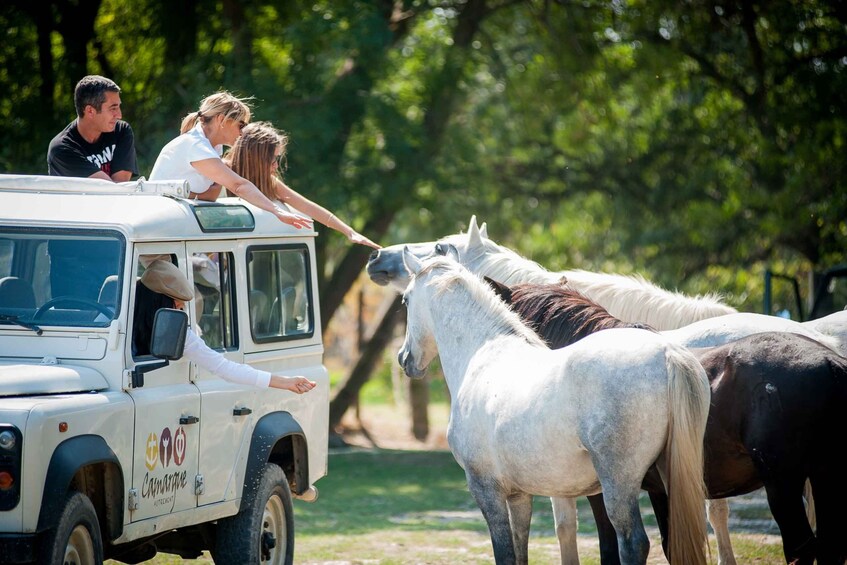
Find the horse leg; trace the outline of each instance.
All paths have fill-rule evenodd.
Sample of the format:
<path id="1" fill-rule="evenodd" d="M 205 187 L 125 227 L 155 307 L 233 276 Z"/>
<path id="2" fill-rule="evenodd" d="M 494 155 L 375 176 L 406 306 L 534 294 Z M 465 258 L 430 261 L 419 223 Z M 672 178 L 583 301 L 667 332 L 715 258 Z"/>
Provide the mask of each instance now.
<path id="1" fill-rule="evenodd" d="M 599 542 L 601 565 L 620 565 L 620 561 L 617 534 L 608 515 L 602 494 L 593 495 L 588 497 L 595 521 Z"/>
<path id="2" fill-rule="evenodd" d="M 528 541 L 532 511 L 532 495 L 525 493 L 516 493 L 507 497 L 507 503 L 509 514 L 516 559 L 516 563 L 528 563 Z"/>
<path id="3" fill-rule="evenodd" d="M 579 560 L 576 535 L 578 519 L 576 504 L 576 499 L 570 498 L 551 498 L 552 508 L 557 537 L 560 548 L 561 561 L 562 565 L 579 565 Z M 602 559 L 602 542 L 601 544 L 601 561 Z"/>
<path id="4" fill-rule="evenodd" d="M 466 473 L 469 490 L 477 503 L 485 519 L 489 529 L 495 560 L 497 564 L 509 564 L 516 563 L 516 557 L 509 517 L 509 513 L 506 501 L 507 497 L 497 485 L 494 479 L 474 475 Z"/>
<path id="5" fill-rule="evenodd" d="M 795 565 L 810 565 L 814 562 L 817 550 L 815 537 L 806 518 L 802 495 L 805 478 L 797 475 L 789 476 L 784 473 L 779 476 L 764 477 L 764 483 L 770 510 L 779 528 L 783 541 L 783 548 L 786 561 Z"/>
<path id="6" fill-rule="evenodd" d="M 617 533 L 620 561 L 627 564 L 645 564 L 649 553 L 649 539 L 644 528 L 638 503 L 639 488 L 630 489 L 604 489 L 603 496 L 609 517 Z"/>
<path id="7" fill-rule="evenodd" d="M 669 540 L 668 536 L 669 526 L 669 500 L 667 494 L 663 492 L 648 491 L 648 495 L 651 501 L 657 523 L 661 536 L 661 541 L 664 555 L 669 559 L 669 551 L 668 546 Z"/>
<path id="8" fill-rule="evenodd" d="M 718 565 L 737 565 L 732 548 L 728 527 L 729 509 L 728 499 L 722 498 L 720 499 L 709 499 L 706 501 L 707 517 L 715 533 L 718 552 Z"/>
<path id="9" fill-rule="evenodd" d="M 847 529 L 847 515 L 844 510 L 847 505 L 847 497 L 843 485 L 843 478 L 839 477 L 836 465 L 831 465 L 821 469 L 816 468 L 812 469 L 810 478 L 816 504 L 817 529 L 816 533 L 818 550 L 817 561 L 819 565 L 828 565 L 832 564 L 843 565 L 847 560 L 847 545 L 844 540 Z"/>

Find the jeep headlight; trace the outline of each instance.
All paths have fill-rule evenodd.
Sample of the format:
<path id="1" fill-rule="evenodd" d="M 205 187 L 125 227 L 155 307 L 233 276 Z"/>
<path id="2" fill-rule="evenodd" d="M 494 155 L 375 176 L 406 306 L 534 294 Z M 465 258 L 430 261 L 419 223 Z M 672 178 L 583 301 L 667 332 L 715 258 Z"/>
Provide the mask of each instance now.
<path id="1" fill-rule="evenodd" d="M 14 433 L 7 430 L 0 433 L 0 449 L 11 450 L 15 448 L 16 442 L 16 437 Z"/>

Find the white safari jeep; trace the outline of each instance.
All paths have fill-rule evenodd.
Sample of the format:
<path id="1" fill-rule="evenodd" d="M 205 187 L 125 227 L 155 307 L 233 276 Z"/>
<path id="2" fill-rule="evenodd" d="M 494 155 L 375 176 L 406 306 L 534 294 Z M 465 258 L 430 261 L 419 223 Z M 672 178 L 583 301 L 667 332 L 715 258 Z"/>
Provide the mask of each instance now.
<path id="1" fill-rule="evenodd" d="M 94 564 L 108 558 L 138 564 L 161 551 L 192 558 L 208 548 L 217 564 L 292 563 L 294 538 L 291 498 L 316 499 L 315 482 L 327 473 L 329 379 L 323 364 L 314 252 L 314 231 L 295 229 L 237 198 L 205 203 L 185 199 L 185 185 L 174 182 L 111 183 L 99 180 L 0 175 L 0 563 Z M 188 322 L 207 344 L 230 359 L 279 374 L 304 375 L 319 384 L 307 394 L 237 385 L 221 380 L 182 358 L 185 315 L 161 316 L 154 322 L 152 354 L 142 355 L 133 338 L 137 279 L 153 255 L 171 259 L 194 284 L 196 299 L 188 304 Z"/>

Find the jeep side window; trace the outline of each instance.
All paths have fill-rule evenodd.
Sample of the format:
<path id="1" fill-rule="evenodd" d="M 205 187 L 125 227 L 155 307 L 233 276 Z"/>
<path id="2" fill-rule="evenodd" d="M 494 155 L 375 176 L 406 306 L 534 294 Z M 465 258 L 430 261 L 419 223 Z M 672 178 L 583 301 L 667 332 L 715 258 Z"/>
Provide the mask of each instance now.
<path id="1" fill-rule="evenodd" d="M 195 309 L 199 323 L 197 332 L 209 347 L 219 350 L 229 349 L 233 350 L 238 348 L 237 322 L 235 298 L 235 279 L 233 254 L 229 252 L 205 252 L 193 254 L 191 258 L 195 288 Z"/>
<path id="2" fill-rule="evenodd" d="M 12 255 L 14 247 L 12 241 L 8 239 L 0 239 L 0 278 L 6 277 L 11 275 L 12 263 Z"/>
<path id="3" fill-rule="evenodd" d="M 255 342 L 277 341 L 311 336 L 314 331 L 314 316 L 312 304 L 308 248 L 304 245 L 288 245 L 284 246 L 256 246 L 248 248 L 247 256 L 248 264 L 248 298 L 251 332 Z"/>
<path id="4" fill-rule="evenodd" d="M 132 354 L 135 359 L 151 356 L 150 345 L 155 314 L 160 308 L 173 308 L 174 302 L 170 297 L 157 293 L 145 287 L 140 281 L 140 277 L 151 262 L 157 259 L 168 261 L 177 264 L 176 255 L 141 255 L 136 266 L 135 299 L 132 312 L 133 317 L 132 334 Z"/>

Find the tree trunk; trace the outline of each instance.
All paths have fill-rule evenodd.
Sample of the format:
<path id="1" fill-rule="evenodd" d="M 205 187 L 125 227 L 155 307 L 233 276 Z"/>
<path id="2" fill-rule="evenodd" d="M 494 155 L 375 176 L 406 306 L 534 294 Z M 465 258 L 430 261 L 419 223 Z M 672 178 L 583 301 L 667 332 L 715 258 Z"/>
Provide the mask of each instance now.
<path id="1" fill-rule="evenodd" d="M 346 411 L 355 403 L 361 389 L 368 379 L 376 366 L 382 359 L 382 352 L 393 337 L 395 326 L 405 313 L 405 309 L 401 304 L 401 298 L 398 294 L 393 300 L 383 315 L 373 334 L 366 344 L 358 361 L 349 375 L 339 387 L 334 397 L 330 402 L 329 419 L 330 430 L 334 429 L 340 422 Z"/>
<path id="2" fill-rule="evenodd" d="M 253 40 L 252 29 L 249 24 L 244 4 L 241 0 L 223 0 L 223 11 L 230 24 L 230 31 L 233 47 L 226 73 L 230 78 L 229 82 L 237 85 L 250 86 L 251 71 L 253 66 Z"/>
<path id="3" fill-rule="evenodd" d="M 57 3 L 60 16 L 56 28 L 62 37 L 65 49 L 63 61 L 67 68 L 67 80 L 69 81 L 70 91 L 73 92 L 78 81 L 88 74 L 88 45 L 94 36 L 94 25 L 102 0 L 81 0 L 73 3 L 66 1 Z"/>
<path id="4" fill-rule="evenodd" d="M 422 442 L 427 439 L 429 431 L 428 411 L 429 397 L 429 376 L 427 373 L 423 378 L 415 379 L 408 379 L 409 383 L 409 394 L 412 424 L 412 433 L 415 438 Z"/>
<path id="5" fill-rule="evenodd" d="M 165 44 L 165 54 L 168 68 L 178 72 L 191 57 L 196 54 L 198 25 L 197 0 L 158 0 L 158 19 L 160 23 Z"/>
<path id="6" fill-rule="evenodd" d="M 369 247 L 360 245 L 350 245 L 342 259 L 329 278 L 320 289 L 322 328 L 325 332 L 330 321 L 346 295 L 364 268 L 373 249 Z M 381 212 L 375 211 L 374 218 L 363 228 L 361 233 L 377 242 L 385 235 L 396 213 L 396 210 Z"/>
<path id="7" fill-rule="evenodd" d="M 44 111 L 42 116 L 51 121 L 54 117 L 55 104 L 54 103 L 55 79 L 53 66 L 54 62 L 50 40 L 53 24 L 49 10 L 37 10 L 31 14 L 36 24 L 39 61 L 39 74 L 41 79 L 40 90 L 40 96 Z"/>
<path id="8" fill-rule="evenodd" d="M 441 77 L 433 84 L 424 121 L 426 138 L 422 144 L 423 153 L 414 156 L 416 170 L 426 170 L 419 165 L 428 161 L 437 153 L 458 95 L 460 80 L 471 42 L 486 16 L 490 13 L 485 0 L 469 0 L 459 17 L 453 33 L 454 45 L 441 72 Z M 398 295 L 384 316 L 373 336 L 364 347 L 361 358 L 330 404 L 330 431 L 337 426 L 345 412 L 353 403 L 381 357 L 382 351 L 390 341 L 393 328 L 400 316 L 400 299 Z M 325 328 L 365 264 L 370 251 L 360 246 L 352 246 L 321 291 L 321 312 Z M 408 200 L 386 198 L 381 208 L 376 210 L 362 233 L 378 241 L 387 230 L 396 214 L 402 207 L 408 205 Z M 394 194 L 410 194 L 418 178 L 406 177 L 405 186 L 392 185 Z M 428 434 L 428 421 L 417 433 Z"/>

